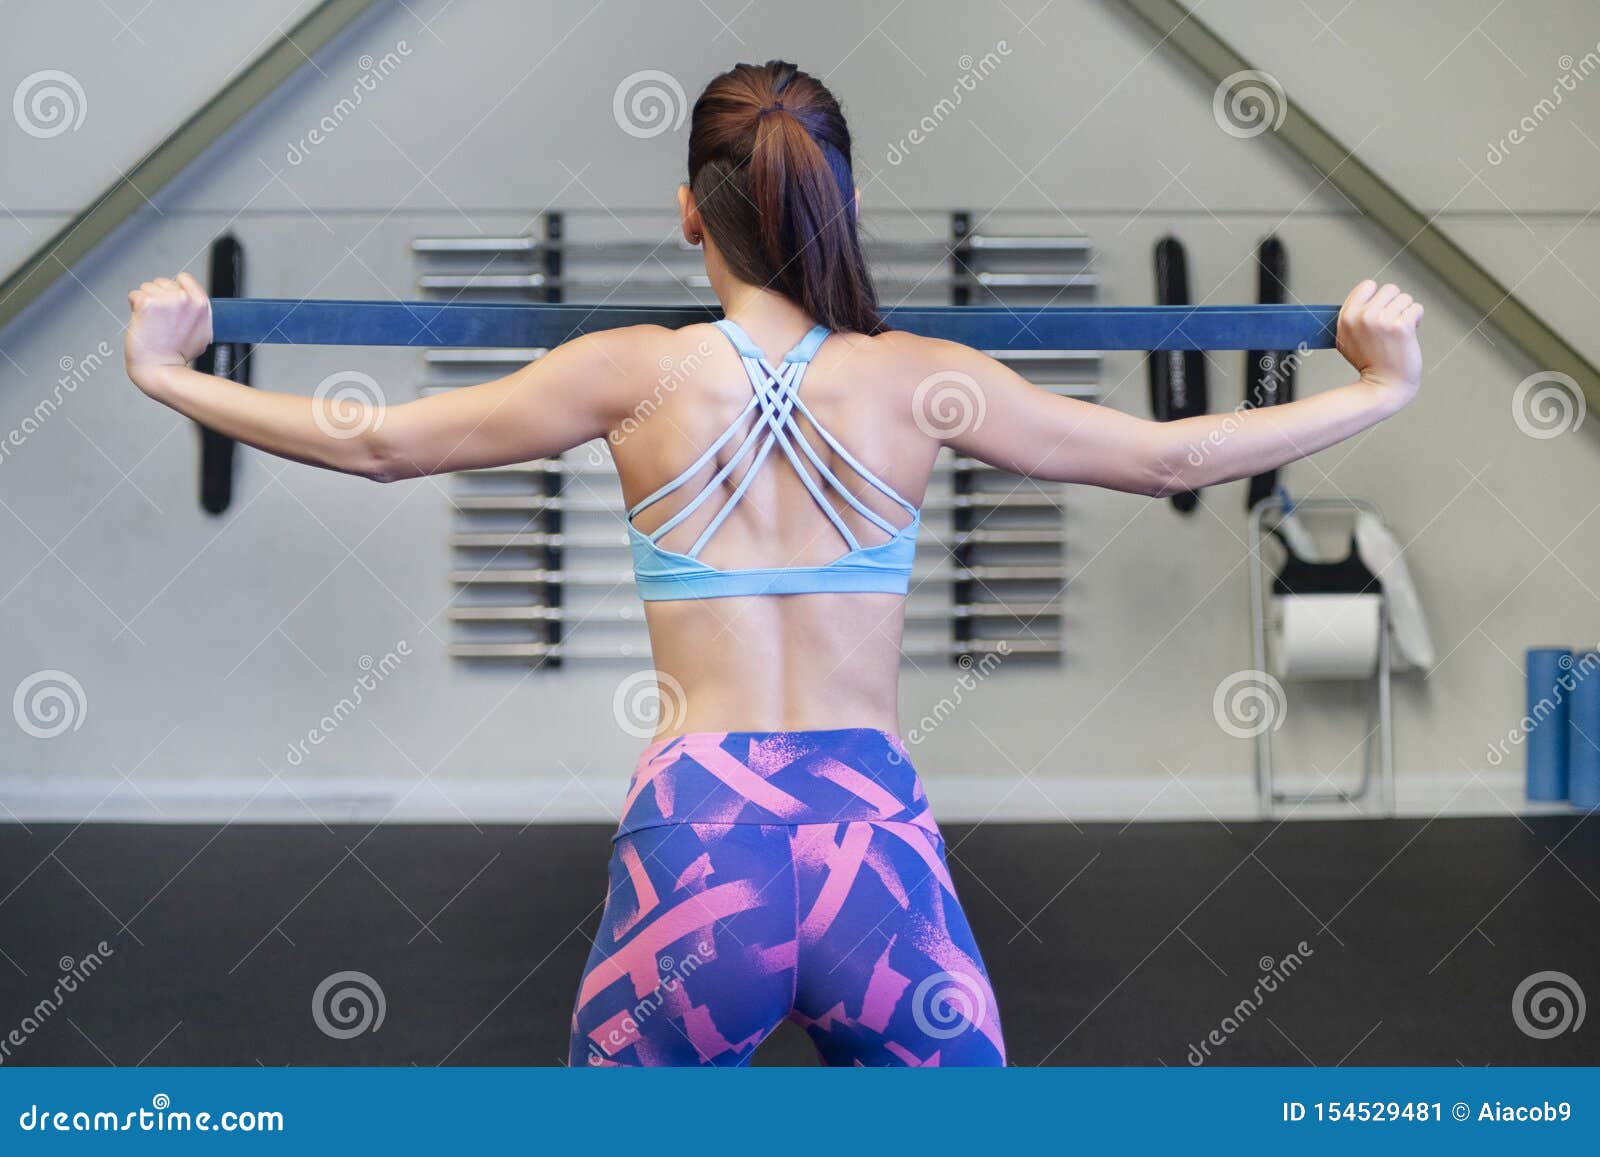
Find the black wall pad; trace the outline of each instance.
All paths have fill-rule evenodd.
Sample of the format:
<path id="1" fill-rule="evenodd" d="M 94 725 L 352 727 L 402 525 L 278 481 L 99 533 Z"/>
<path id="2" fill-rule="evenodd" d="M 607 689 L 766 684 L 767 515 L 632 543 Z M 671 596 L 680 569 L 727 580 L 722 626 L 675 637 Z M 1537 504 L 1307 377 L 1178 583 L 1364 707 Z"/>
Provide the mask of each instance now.
<path id="1" fill-rule="evenodd" d="M 1529 973 L 1557 968 L 1580 980 L 1594 1000 L 1600 944 L 1594 897 L 1600 890 L 1600 823 L 1578 816 L 1312 821 L 945 825 L 953 873 L 992 978 L 1013 1065 L 1189 1065 L 1189 1051 L 1251 995 L 1265 957 L 1277 963 L 1306 943 L 1304 962 L 1205 1062 L 1231 1065 L 1600 1064 L 1600 1035 L 1584 1029 L 1547 1040 L 1530 1039 L 1512 1021 L 1511 993 Z M 103 938 L 115 952 L 62 1009 L 5 1058 L 5 1065 L 409 1065 L 555 1065 L 565 1060 L 573 999 L 605 896 L 611 825 L 298 825 L 56 824 L 0 825 L 0 971 L 0 1025 L 18 1026 L 50 991 L 62 956 L 81 958 Z M 311 1017 L 312 993 L 323 979 L 343 969 L 368 972 L 387 995 L 382 1030 L 340 1040 L 323 1035 Z M 805 1036 L 787 1025 L 758 1052 L 757 1064 L 815 1064 Z"/>
<path id="2" fill-rule="evenodd" d="M 1167 350 L 1150 353 L 1149 366 L 1152 416 L 1159 421 L 1170 421 L 1203 414 L 1209 409 L 1205 354 L 1198 350 Z M 1157 300 L 1161 306 L 1181 306 L 1192 304 L 1185 249 L 1175 237 L 1167 236 L 1158 241 L 1154 253 Z M 1184 492 L 1172 496 L 1173 506 L 1182 513 L 1191 513 L 1198 505 L 1198 493 Z"/>
<path id="3" fill-rule="evenodd" d="M 203 508 L 213 515 L 224 513 L 231 503 L 234 473 L 235 440 L 203 426 L 199 426 L 201 446 L 200 501 Z M 225 235 L 212 244 L 210 254 L 209 293 L 213 300 L 240 297 L 244 290 L 244 251 L 241 243 L 231 235 Z M 224 342 L 211 345 L 196 360 L 194 369 L 246 386 L 250 385 L 251 345 Z"/>
<path id="4" fill-rule="evenodd" d="M 1298 359 L 1304 354 L 1291 350 L 1252 350 L 1246 354 L 1246 407 L 1251 408 L 1274 405 L 1293 400 Z M 1286 248 L 1276 236 L 1269 236 L 1262 241 L 1257 252 L 1258 280 L 1258 304 L 1281 304 L 1288 298 L 1288 264 Z M 1253 509 L 1256 503 L 1272 494 L 1277 486 L 1277 471 L 1273 470 L 1251 477 L 1247 492 L 1246 511 Z"/>

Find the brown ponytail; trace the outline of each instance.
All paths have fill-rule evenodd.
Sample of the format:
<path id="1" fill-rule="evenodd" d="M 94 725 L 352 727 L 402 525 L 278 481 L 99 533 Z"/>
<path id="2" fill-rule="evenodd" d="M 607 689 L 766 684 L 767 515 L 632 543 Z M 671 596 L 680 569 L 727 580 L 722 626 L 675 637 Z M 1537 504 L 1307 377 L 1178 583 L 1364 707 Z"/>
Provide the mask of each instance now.
<path id="1" fill-rule="evenodd" d="M 694 104 L 689 145 L 689 184 L 705 227 L 736 276 L 748 283 L 776 290 L 800 306 L 813 320 L 831 329 L 873 334 L 884 329 L 857 233 L 849 131 L 836 100 L 823 84 L 791 63 L 772 60 L 762 67 L 743 63 L 713 79 Z"/>

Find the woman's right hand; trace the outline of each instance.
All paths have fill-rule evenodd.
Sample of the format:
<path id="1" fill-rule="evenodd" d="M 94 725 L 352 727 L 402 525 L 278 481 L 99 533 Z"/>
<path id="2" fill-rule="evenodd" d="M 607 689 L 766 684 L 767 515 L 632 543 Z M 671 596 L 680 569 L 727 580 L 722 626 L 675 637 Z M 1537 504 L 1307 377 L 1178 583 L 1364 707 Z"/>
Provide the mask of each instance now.
<path id="1" fill-rule="evenodd" d="M 209 300 L 204 290 L 190 274 L 179 273 L 176 279 L 160 278 L 146 282 L 129 294 L 131 317 L 125 336 L 125 366 L 130 379 L 143 389 L 154 374 L 164 369 L 184 366 L 202 353 L 211 342 L 212 331 Z"/>
<path id="2" fill-rule="evenodd" d="M 1338 320 L 1336 347 L 1367 383 L 1378 387 L 1400 406 L 1412 400 L 1418 389 L 1423 367 L 1416 329 L 1424 313 L 1423 306 L 1393 284 L 1378 285 L 1370 279 L 1360 282 L 1345 299 Z"/>

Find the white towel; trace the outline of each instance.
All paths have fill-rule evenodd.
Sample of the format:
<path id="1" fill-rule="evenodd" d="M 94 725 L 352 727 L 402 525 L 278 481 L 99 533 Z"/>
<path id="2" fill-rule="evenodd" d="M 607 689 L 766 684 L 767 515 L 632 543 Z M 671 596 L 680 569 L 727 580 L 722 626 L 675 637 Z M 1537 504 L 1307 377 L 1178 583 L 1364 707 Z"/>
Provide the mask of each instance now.
<path id="1" fill-rule="evenodd" d="M 1273 528 L 1282 535 L 1284 543 L 1295 556 L 1307 562 L 1323 562 L 1315 541 L 1298 516 L 1291 509 L 1289 513 L 1282 515 Z"/>
<path id="2" fill-rule="evenodd" d="M 1388 601 L 1392 639 L 1395 645 L 1395 666 L 1398 670 L 1413 667 L 1428 670 L 1435 661 L 1435 652 L 1416 588 L 1405 562 L 1401 546 L 1380 519 L 1367 512 L 1360 512 L 1355 523 L 1355 537 L 1358 554 L 1365 566 L 1379 579 Z"/>

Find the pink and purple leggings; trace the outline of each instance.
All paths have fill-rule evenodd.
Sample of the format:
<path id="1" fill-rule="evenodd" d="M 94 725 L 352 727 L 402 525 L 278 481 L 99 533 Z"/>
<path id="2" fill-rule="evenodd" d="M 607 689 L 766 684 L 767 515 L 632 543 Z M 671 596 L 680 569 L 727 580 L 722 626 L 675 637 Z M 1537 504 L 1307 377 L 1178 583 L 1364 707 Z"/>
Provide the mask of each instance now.
<path id="1" fill-rule="evenodd" d="M 745 1065 L 763 1039 L 787 1017 L 804 1027 L 826 1065 L 1003 1066 L 1005 1053 L 994 995 L 946 866 L 944 845 L 913 767 L 897 737 L 870 728 L 832 731 L 693 733 L 655 744 L 638 761 L 614 845 L 607 902 L 575 1005 L 570 1058 L 574 1065 Z"/>

